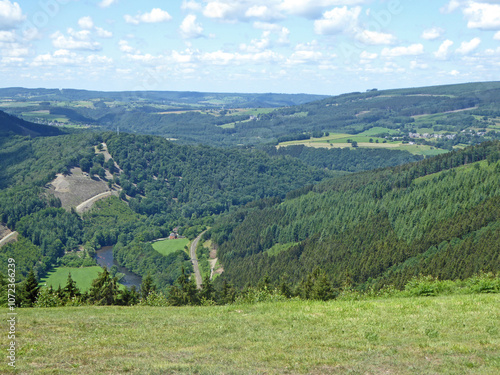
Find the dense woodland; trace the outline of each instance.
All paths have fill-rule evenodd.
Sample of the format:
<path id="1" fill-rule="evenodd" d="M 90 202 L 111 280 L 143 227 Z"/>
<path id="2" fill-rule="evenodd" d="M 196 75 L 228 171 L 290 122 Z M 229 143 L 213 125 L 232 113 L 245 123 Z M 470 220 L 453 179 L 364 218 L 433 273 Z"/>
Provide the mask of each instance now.
<path id="1" fill-rule="evenodd" d="M 497 271 L 500 266 L 499 230 L 500 168 L 499 156 L 500 145 L 497 141 L 407 165 L 368 173 L 366 172 L 330 180 L 293 193 L 283 202 L 265 201 L 242 208 L 216 225 L 211 231 L 211 237 L 219 246 L 218 254 L 226 272 L 217 282 L 230 281 L 241 287 L 250 284 L 255 285 L 266 274 L 275 285 L 285 273 L 293 283 L 299 283 L 319 265 L 333 284 L 338 287 L 348 280 L 361 288 L 391 284 L 401 287 L 413 276 L 423 273 L 446 279 L 469 276 L 480 271 Z"/>

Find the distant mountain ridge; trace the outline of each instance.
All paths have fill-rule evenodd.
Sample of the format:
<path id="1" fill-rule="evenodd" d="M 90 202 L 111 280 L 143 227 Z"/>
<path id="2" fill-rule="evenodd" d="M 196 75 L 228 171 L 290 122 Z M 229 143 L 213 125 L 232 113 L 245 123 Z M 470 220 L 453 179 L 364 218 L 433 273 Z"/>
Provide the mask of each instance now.
<path id="1" fill-rule="evenodd" d="M 72 89 L 52 89 L 38 88 L 34 89 L 17 87 L 0 88 L 0 98 L 4 97 L 9 98 L 24 98 L 27 100 L 68 101 L 81 100 L 92 100 L 99 99 L 115 101 L 128 102 L 142 100 L 140 101 L 159 103 L 169 103 L 179 105 L 191 105 L 195 104 L 204 107 L 243 107 L 247 108 L 258 107 L 278 107 L 298 105 L 326 98 L 329 95 L 295 94 L 265 93 L 219 93 L 184 91 L 98 91 Z"/>

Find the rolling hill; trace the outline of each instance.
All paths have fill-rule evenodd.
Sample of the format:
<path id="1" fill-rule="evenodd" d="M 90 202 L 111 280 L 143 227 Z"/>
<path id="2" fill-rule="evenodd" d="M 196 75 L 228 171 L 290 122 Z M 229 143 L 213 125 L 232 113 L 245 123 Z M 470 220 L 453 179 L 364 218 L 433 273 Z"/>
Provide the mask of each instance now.
<path id="1" fill-rule="evenodd" d="M 37 124 L 19 119 L 18 117 L 10 115 L 0 110 L 0 136 L 5 135 L 10 132 L 17 135 L 36 137 L 41 136 L 53 136 L 65 134 L 66 133 L 57 128 L 52 126 Z"/>

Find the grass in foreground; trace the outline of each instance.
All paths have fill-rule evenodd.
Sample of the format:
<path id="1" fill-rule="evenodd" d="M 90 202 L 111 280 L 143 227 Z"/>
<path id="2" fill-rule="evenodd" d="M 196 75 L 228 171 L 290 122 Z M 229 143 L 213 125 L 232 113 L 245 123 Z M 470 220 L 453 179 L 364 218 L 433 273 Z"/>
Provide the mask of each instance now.
<path id="1" fill-rule="evenodd" d="M 99 273 L 103 271 L 102 267 L 96 266 L 91 267 L 82 267 L 78 268 L 72 267 L 58 267 L 53 271 L 49 272 L 47 277 L 41 279 L 40 285 L 44 285 L 51 286 L 56 290 L 60 285 L 63 289 L 67 282 L 68 274 L 71 272 L 72 279 L 76 282 L 77 286 L 81 291 L 85 291 L 90 289 L 93 280 L 97 278 Z"/>
<path id="2" fill-rule="evenodd" d="M 190 241 L 186 238 L 182 238 L 180 239 L 172 239 L 174 240 L 169 239 L 155 242 L 152 245 L 154 249 L 163 255 L 167 256 L 168 255 L 179 250 L 183 250 L 188 245 Z"/>
<path id="3" fill-rule="evenodd" d="M 298 301 L 207 307 L 158 308 L 146 307 L 89 307 L 34 309 L 18 309 L 17 340 L 17 372 L 26 374 L 263 374 L 500 374 L 500 314 L 498 293 L 433 297 L 395 298 L 358 301 Z M 4 360 L 0 365 L 0 373 L 10 373 Z M 1 329 L 7 333 L 7 320 L 2 318 Z"/>

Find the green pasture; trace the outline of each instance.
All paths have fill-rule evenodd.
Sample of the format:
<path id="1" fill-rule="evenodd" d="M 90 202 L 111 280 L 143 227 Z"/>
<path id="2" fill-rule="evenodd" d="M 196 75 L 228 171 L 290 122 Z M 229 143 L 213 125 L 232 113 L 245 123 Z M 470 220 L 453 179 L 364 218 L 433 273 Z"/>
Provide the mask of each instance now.
<path id="1" fill-rule="evenodd" d="M 170 254 L 179 250 L 184 251 L 185 246 L 189 246 L 188 245 L 190 241 L 186 238 L 180 239 L 172 239 L 174 240 L 168 239 L 159 241 L 152 243 L 153 248 L 161 254 L 166 256 Z"/>
<path id="2" fill-rule="evenodd" d="M 40 279 L 40 285 L 44 285 L 48 286 L 52 285 L 53 289 L 57 289 L 60 285 L 62 289 L 67 283 L 68 274 L 71 273 L 72 278 L 76 283 L 78 288 L 83 291 L 90 289 L 91 284 L 93 280 L 97 278 L 98 274 L 104 270 L 98 266 L 94 266 L 92 267 L 82 267 L 78 268 L 70 267 L 57 267 L 52 271 L 48 273 L 47 277 Z"/>

